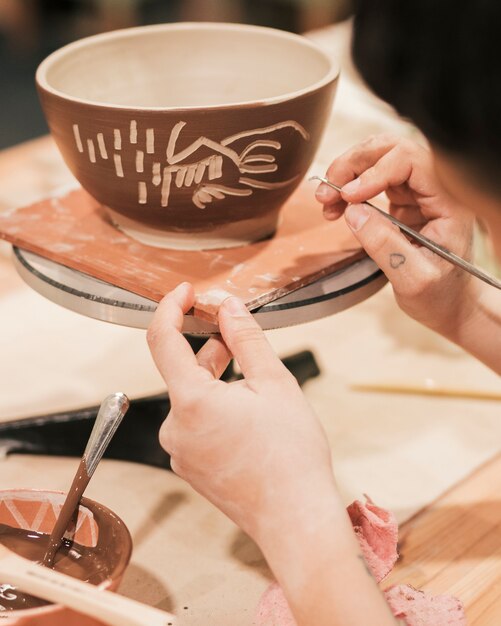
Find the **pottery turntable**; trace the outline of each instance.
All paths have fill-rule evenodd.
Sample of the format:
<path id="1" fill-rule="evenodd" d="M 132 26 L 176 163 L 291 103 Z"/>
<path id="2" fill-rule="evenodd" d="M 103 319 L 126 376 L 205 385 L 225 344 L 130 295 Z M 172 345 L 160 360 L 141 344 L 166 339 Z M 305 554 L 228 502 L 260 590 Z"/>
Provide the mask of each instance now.
<path id="1" fill-rule="evenodd" d="M 151 321 L 158 303 L 84 274 L 30 252 L 14 247 L 14 265 L 25 282 L 39 293 L 54 302 L 78 313 L 97 319 L 130 327 L 147 329 Z M 357 304 L 374 294 L 387 282 L 384 274 L 369 257 L 364 257 L 331 274 L 257 309 L 253 313 L 262 328 L 266 330 L 291 326 L 330 316 Z M 184 329 L 187 335 L 209 335 L 217 332 L 217 328 L 209 322 L 193 316 L 187 316 Z"/>

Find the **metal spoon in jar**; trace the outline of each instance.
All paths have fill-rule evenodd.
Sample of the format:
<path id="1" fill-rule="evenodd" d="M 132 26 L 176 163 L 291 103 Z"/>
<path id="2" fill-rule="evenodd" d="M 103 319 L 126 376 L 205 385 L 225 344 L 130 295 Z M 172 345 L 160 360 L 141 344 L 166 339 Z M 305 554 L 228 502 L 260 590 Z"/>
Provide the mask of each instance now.
<path id="1" fill-rule="evenodd" d="M 97 466 L 129 407 L 129 400 L 125 394 L 119 392 L 110 395 L 102 402 L 86 447 L 80 463 L 62 508 L 50 537 L 48 546 L 42 564 L 47 567 L 53 567 L 55 557 L 70 523 L 78 507 L 81 498 Z"/>
<path id="2" fill-rule="evenodd" d="M 404 233 L 425 247 L 452 264 L 460 268 L 490 285 L 501 290 L 501 281 L 498 280 L 462 258 L 403 223 L 390 214 L 384 211 L 367 200 L 362 203 L 371 207 L 386 218 L 400 229 Z M 328 180 L 327 178 L 315 175 L 309 178 L 309 180 L 317 180 L 341 192 L 342 188 Z"/>

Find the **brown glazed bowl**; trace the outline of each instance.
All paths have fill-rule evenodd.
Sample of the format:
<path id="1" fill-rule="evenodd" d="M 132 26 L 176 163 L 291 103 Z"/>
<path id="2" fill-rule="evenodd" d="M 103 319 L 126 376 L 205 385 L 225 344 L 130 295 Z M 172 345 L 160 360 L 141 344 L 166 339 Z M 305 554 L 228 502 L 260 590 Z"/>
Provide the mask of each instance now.
<path id="1" fill-rule="evenodd" d="M 181 23 L 133 28 L 92 36 L 67 45 L 47 57 L 37 69 L 36 79 L 40 98 L 51 132 L 68 166 L 84 188 L 109 210 L 110 217 L 122 230 L 144 243 L 165 247 L 190 249 L 238 246 L 274 233 L 280 207 L 301 181 L 311 163 L 329 115 L 339 74 L 329 57 L 306 38 L 270 28 L 235 24 Z"/>
<path id="2" fill-rule="evenodd" d="M 82 545 L 99 548 L 101 544 L 105 551 L 105 563 L 107 570 L 107 577 L 99 586 L 104 589 L 114 590 L 118 587 L 130 559 L 132 548 L 131 536 L 123 521 L 109 509 L 87 498 L 82 498 L 75 537 L 75 541 Z M 50 533 L 64 501 L 65 493 L 30 489 L 0 490 L 0 524 L 46 533 Z M 85 616 L 61 605 L 51 604 L 29 609 L 1 612 L 1 626 L 103 626 L 103 623 L 93 618 Z M 1 585 L 10 581 L 0 581 Z"/>

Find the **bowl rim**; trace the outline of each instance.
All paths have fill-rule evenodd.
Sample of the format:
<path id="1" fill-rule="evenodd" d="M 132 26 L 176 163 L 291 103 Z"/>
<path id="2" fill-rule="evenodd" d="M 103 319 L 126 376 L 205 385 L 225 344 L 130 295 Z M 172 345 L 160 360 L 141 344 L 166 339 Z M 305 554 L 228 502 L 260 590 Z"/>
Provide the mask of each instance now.
<path id="1" fill-rule="evenodd" d="M 2 622 L 9 626 L 9 620 L 13 625 L 18 619 L 32 618 L 64 609 L 72 611 L 73 609 L 62 604 L 54 603 L 50 603 L 47 605 L 13 611 L 5 612 Z M 107 513 L 116 518 L 121 524 L 129 541 L 128 544 L 128 554 L 125 563 L 124 572 L 119 576 L 123 576 L 129 564 L 133 546 L 132 538 L 128 528 L 121 518 L 108 507 L 88 497 L 82 497 L 79 505 L 89 509 L 92 513 L 92 509 L 89 505 L 96 504 Z M 0 489 L 0 498 L 5 494 L 12 493 L 14 497 L 26 494 L 55 494 L 65 496 L 66 492 L 52 489 L 12 487 L 14 488 L 8 488 Z M 95 585 L 96 588 L 105 590 L 109 588 L 114 579 L 108 577 L 98 585 Z"/>
<path id="2" fill-rule="evenodd" d="M 315 92 L 338 79 L 340 72 L 340 67 L 321 47 L 303 35 L 292 33 L 274 28 L 247 24 L 214 22 L 176 22 L 133 27 L 106 32 L 79 39 L 60 48 L 48 55 L 39 65 L 36 71 L 35 78 L 36 83 L 39 88 L 57 97 L 77 103 L 101 108 L 130 111 L 159 112 L 198 111 L 235 109 L 276 104 Z M 297 42 L 323 56 L 328 65 L 328 70 L 321 79 L 301 89 L 284 93 L 277 96 L 233 103 L 185 106 L 138 106 L 99 102 L 89 99 L 72 96 L 50 85 L 47 79 L 47 74 L 50 68 L 59 60 L 72 51 L 107 40 L 123 39 L 136 36 L 148 31 L 179 31 L 182 30 L 211 30 L 263 32 L 285 40 Z"/>

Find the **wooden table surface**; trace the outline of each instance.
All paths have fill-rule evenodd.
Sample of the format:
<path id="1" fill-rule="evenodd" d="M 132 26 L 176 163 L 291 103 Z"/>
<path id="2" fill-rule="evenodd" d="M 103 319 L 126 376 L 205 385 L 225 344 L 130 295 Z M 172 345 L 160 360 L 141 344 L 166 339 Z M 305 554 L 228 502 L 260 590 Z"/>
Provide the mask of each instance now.
<path id="1" fill-rule="evenodd" d="M 400 559 L 398 565 L 384 582 L 383 587 L 399 583 L 407 583 L 421 589 L 430 589 L 435 594 L 444 593 L 456 595 L 463 601 L 466 607 L 468 622 L 471 626 L 499 626 L 501 622 L 501 454 L 478 469 L 404 524 L 400 530 Z"/>
<path id="2" fill-rule="evenodd" d="M 308 347 L 314 351 L 323 374 L 305 387 L 306 396 L 319 415 L 331 444 L 338 483 L 347 502 L 367 491 L 379 505 L 393 508 L 402 525 L 401 561 L 384 585 L 402 581 L 438 592 L 456 593 L 466 604 L 471 625 L 501 625 L 501 602 L 496 597 L 501 587 L 501 462 L 501 422 L 498 402 L 356 392 L 352 383 L 381 381 L 419 384 L 430 378 L 442 386 L 501 392 L 500 378 L 457 348 L 403 315 L 397 308 L 389 286 L 373 298 L 344 313 L 297 328 L 268 333 L 273 346 L 282 356 Z M 103 460 L 88 492 L 121 515 L 131 530 L 136 550 L 120 591 L 128 596 L 181 613 L 184 626 L 249 626 L 255 604 L 271 577 L 259 551 L 233 524 L 173 474 L 143 465 Z M 0 245 L 0 420 L 94 404 L 111 391 L 122 389 L 134 398 L 161 391 L 164 386 L 149 357 L 143 331 L 112 326 L 64 310 L 33 292 L 14 274 L 7 245 Z M 323 171 L 335 155 L 372 132 L 387 131 L 416 135 L 415 131 L 363 88 L 346 59 L 350 32 L 348 24 L 314 33 L 312 37 L 343 64 L 344 71 L 334 111 L 317 158 L 316 171 Z M 72 181 L 51 140 L 44 138 L 0 153 L 0 210 L 8 211 L 47 195 Z M 76 460 L 16 455 L 0 460 L 0 488 L 31 486 L 66 490 Z"/>

